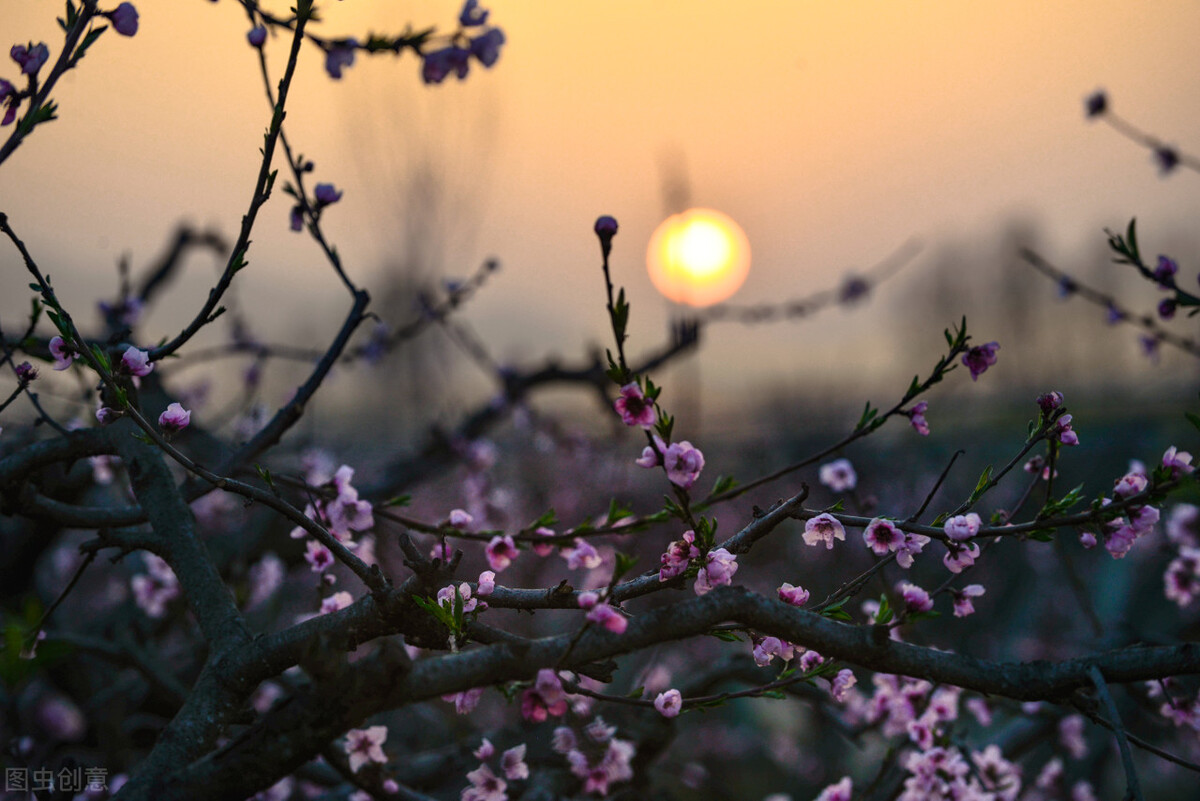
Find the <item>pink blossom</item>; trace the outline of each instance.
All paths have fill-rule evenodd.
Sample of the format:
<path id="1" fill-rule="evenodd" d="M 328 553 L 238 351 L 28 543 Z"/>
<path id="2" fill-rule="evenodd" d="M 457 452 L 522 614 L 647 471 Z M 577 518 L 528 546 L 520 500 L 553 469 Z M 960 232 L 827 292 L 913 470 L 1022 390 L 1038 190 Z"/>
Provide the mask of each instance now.
<path id="1" fill-rule="evenodd" d="M 982 596 L 985 592 L 985 588 L 981 585 L 977 584 L 970 584 L 960 590 L 952 590 L 954 616 L 959 617 L 965 617 L 975 612 L 971 598 Z"/>
<path id="2" fill-rule="evenodd" d="M 483 738 L 479 747 L 472 752 L 475 757 L 481 761 L 485 761 L 493 757 L 495 753 L 495 748 L 493 744 L 487 737 Z"/>
<path id="3" fill-rule="evenodd" d="M 477 599 L 472 597 L 470 586 L 464 582 L 457 587 L 458 594 L 462 599 L 463 606 L 462 607 L 464 613 L 470 612 L 475 610 L 479 603 Z M 453 607 L 455 600 L 455 588 L 451 584 L 439 590 L 436 597 L 439 605 Z"/>
<path id="4" fill-rule="evenodd" d="M 443 701 L 454 703 L 457 715 L 466 715 L 473 711 L 478 704 L 485 688 L 477 687 L 460 692 L 442 696 Z M 490 745 L 485 738 L 484 742 Z M 479 757 L 484 760 L 487 757 Z"/>
<path id="5" fill-rule="evenodd" d="M 490 571 L 482 571 L 478 579 L 476 594 L 481 597 L 485 597 L 491 595 L 495 589 L 495 572 Z"/>
<path id="6" fill-rule="evenodd" d="M 53 369 L 57 371 L 68 369 L 76 357 L 76 352 L 73 346 L 67 344 L 61 336 L 54 336 L 49 342 L 49 350 L 55 361 Z"/>
<path id="7" fill-rule="evenodd" d="M 121 360 L 122 369 L 132 375 L 142 377 L 149 374 L 154 369 L 154 364 L 149 362 L 147 351 L 146 352 L 131 346 L 124 351 Z"/>
<path id="8" fill-rule="evenodd" d="M 606 743 L 610 741 L 615 734 L 617 729 L 615 725 L 610 725 L 605 722 L 603 718 L 597 715 L 592 722 L 585 726 L 584 731 L 590 740 L 597 743 Z"/>
<path id="9" fill-rule="evenodd" d="M 965 706 L 980 726 L 987 727 L 991 725 L 992 721 L 992 713 L 985 699 L 978 697 L 974 697 L 966 699 Z"/>
<path id="10" fill-rule="evenodd" d="M 948 551 L 943 558 L 944 565 L 952 572 L 957 574 L 967 567 L 971 567 L 980 554 L 980 546 L 974 542 L 963 544 L 947 542 Z"/>
<path id="11" fill-rule="evenodd" d="M 544 721 L 549 716 L 560 717 L 567 712 L 567 699 L 560 680 L 556 672 L 550 669 L 540 669 L 534 686 L 525 690 L 522 696 L 521 711 L 526 720 L 537 723 Z"/>
<path id="12" fill-rule="evenodd" d="M 164 616 L 167 604 L 181 594 L 178 580 L 170 566 L 162 559 L 152 554 L 145 554 L 145 562 L 148 573 L 132 576 L 131 585 L 137 605 L 151 618 L 160 618 Z"/>
<path id="13" fill-rule="evenodd" d="M 632 382 L 621 387 L 619 396 L 614 403 L 615 408 L 626 425 L 647 428 L 653 427 L 657 419 L 653 403 L 646 398 L 638 382 Z"/>
<path id="14" fill-rule="evenodd" d="M 471 782 L 471 786 L 463 790 L 460 797 L 461 801 L 507 801 L 508 797 L 506 792 L 507 784 L 504 780 L 494 774 L 488 765 L 482 764 L 475 770 L 467 773 L 467 779 Z"/>
<path id="15" fill-rule="evenodd" d="M 600 594 L 595 591 L 585 591 L 580 593 L 577 599 L 578 606 L 583 609 L 588 610 L 592 609 L 600 601 Z"/>
<path id="16" fill-rule="evenodd" d="M 905 540 L 905 535 L 895 525 L 892 521 L 884 518 L 874 518 L 864 530 L 863 535 L 864 541 L 876 555 L 885 555 L 890 551 L 896 551 Z"/>
<path id="17" fill-rule="evenodd" d="M 1169 540 L 1176 545 L 1200 546 L 1200 508 L 1192 504 L 1181 503 L 1174 507 L 1167 522 L 1166 531 Z"/>
<path id="18" fill-rule="evenodd" d="M 1176 446 L 1170 446 L 1164 454 L 1162 459 L 1162 463 L 1164 467 L 1170 468 L 1171 472 L 1172 478 L 1177 478 L 1182 474 L 1189 474 L 1193 472 L 1195 468 L 1191 463 L 1192 459 L 1192 455 L 1188 452 L 1177 451 Z"/>
<path id="19" fill-rule="evenodd" d="M 723 585 L 730 585 L 732 577 L 738 568 L 736 557 L 724 548 L 719 548 L 709 552 L 706 556 L 706 562 L 697 574 L 694 590 L 697 595 L 702 596 L 714 588 Z"/>
<path id="20" fill-rule="evenodd" d="M 930 432 L 925 415 L 928 405 L 927 401 L 921 401 L 913 406 L 910 410 L 904 413 L 910 418 L 910 422 L 914 429 L 922 436 L 928 436 Z"/>
<path id="21" fill-rule="evenodd" d="M 1179 552 L 1179 556 L 1170 562 L 1163 575 L 1165 597 L 1177 603 L 1181 608 L 1190 604 L 1192 600 L 1200 594 L 1200 548 L 1182 546 Z"/>
<path id="22" fill-rule="evenodd" d="M 322 572 L 332 567 L 334 563 L 334 559 L 330 550 L 320 543 L 314 540 L 309 540 L 306 544 L 306 549 L 305 558 L 309 563 L 313 572 Z"/>
<path id="23" fill-rule="evenodd" d="M 1074 714 L 1060 720 L 1058 727 L 1059 738 L 1061 745 L 1065 748 L 1072 758 L 1077 760 L 1082 759 L 1087 755 L 1088 749 L 1084 735 L 1085 721 L 1082 715 Z"/>
<path id="24" fill-rule="evenodd" d="M 526 745 L 522 743 L 504 751 L 501 757 L 501 766 L 508 780 L 521 780 L 529 778 L 529 768 L 525 761 Z"/>
<path id="25" fill-rule="evenodd" d="M 1122 498 L 1127 498 L 1143 491 L 1146 487 L 1148 482 L 1145 475 L 1131 472 L 1116 481 L 1114 488 L 1114 496 Z"/>
<path id="26" fill-rule="evenodd" d="M 519 556 L 519 552 L 511 535 L 494 536 L 485 549 L 487 560 L 491 569 L 496 572 L 500 572 L 509 566 L 513 560 Z"/>
<path id="27" fill-rule="evenodd" d="M 388 731 L 386 726 L 371 726 L 364 730 L 358 729 L 353 729 L 347 732 L 346 737 L 345 750 L 349 758 L 349 765 L 352 772 L 356 773 L 365 765 L 370 762 L 386 764 L 387 758 L 381 747 L 386 740 Z"/>
<path id="28" fill-rule="evenodd" d="M 980 516 L 973 512 L 966 515 L 960 515 L 949 518 L 944 525 L 944 531 L 951 540 L 962 541 L 969 539 L 977 535 L 982 523 Z"/>
<path id="29" fill-rule="evenodd" d="M 704 466 L 704 457 L 700 450 L 694 448 L 688 440 L 676 443 L 670 443 L 663 455 L 663 462 L 667 472 L 668 479 L 673 483 L 685 489 L 690 488 L 699 476 Z"/>
<path id="30" fill-rule="evenodd" d="M 627 618 L 606 602 L 602 602 L 594 605 L 586 616 L 587 620 L 600 625 L 609 631 L 618 634 L 624 633 L 628 624 Z"/>
<path id="31" fill-rule="evenodd" d="M 845 531 L 843 525 L 832 515 L 828 513 L 822 513 L 806 521 L 805 530 L 802 536 L 806 544 L 812 546 L 824 542 L 827 549 L 832 549 L 834 545 L 834 539 L 845 541 Z"/>
<path id="32" fill-rule="evenodd" d="M 1080 533 L 1079 538 L 1081 545 L 1085 548 L 1089 549 L 1096 546 L 1097 542 L 1096 535 L 1090 531 L 1084 531 Z"/>
<path id="33" fill-rule="evenodd" d="M 159 425 L 162 430 L 167 433 L 176 433 L 187 427 L 190 422 L 190 411 L 183 408 L 181 404 L 177 402 L 172 402 L 160 416 L 158 420 Z"/>
<path id="34" fill-rule="evenodd" d="M 756 664 L 763 666 L 769 665 L 777 655 L 784 661 L 789 662 L 794 656 L 795 650 L 792 645 L 773 636 L 768 636 L 761 639 L 754 647 L 753 654 Z"/>
<path id="35" fill-rule="evenodd" d="M 448 520 L 449 526 L 459 529 L 464 529 L 472 523 L 473 519 L 472 515 L 461 509 L 456 508 L 449 513 Z"/>
<path id="36" fill-rule="evenodd" d="M 319 613 L 323 615 L 342 610 L 350 606 L 353 602 L 353 596 L 348 592 L 341 591 L 333 594 L 322 600 Z"/>
<path id="37" fill-rule="evenodd" d="M 576 748 L 577 744 L 577 740 L 574 731 L 568 727 L 556 727 L 553 732 L 551 742 L 551 749 L 558 753 L 566 753 Z"/>
<path id="38" fill-rule="evenodd" d="M 590 570 L 600 566 L 602 559 L 597 550 L 584 539 L 578 537 L 574 539 L 575 547 L 570 549 L 564 548 L 560 553 L 567 561 L 568 570 L 582 568 Z"/>
<path id="39" fill-rule="evenodd" d="M 655 709 L 665 718 L 673 718 L 679 715 L 682 709 L 682 697 L 680 691 L 676 689 L 670 689 L 666 691 L 658 694 L 654 702 Z"/>
<path id="40" fill-rule="evenodd" d="M 997 360 L 996 352 L 1000 347 L 998 343 L 994 341 L 980 346 L 972 347 L 962 358 L 962 364 L 968 367 L 974 381 L 991 366 L 995 364 Z"/>
<path id="41" fill-rule="evenodd" d="M 853 490 L 857 483 L 857 475 L 849 459 L 842 458 L 823 465 L 819 469 L 819 481 L 833 492 L 843 492 Z"/>
<path id="42" fill-rule="evenodd" d="M 824 788 L 814 801 L 851 801 L 853 793 L 853 787 L 851 778 L 847 776 L 835 783 Z"/>
<path id="43" fill-rule="evenodd" d="M 779 599 L 793 606 L 803 606 L 809 599 L 811 593 L 800 586 L 795 586 L 785 582 L 777 590 Z"/>
<path id="44" fill-rule="evenodd" d="M 823 663 L 824 657 L 814 650 L 806 650 L 801 656 L 799 665 L 801 672 L 808 673 Z"/>
<path id="45" fill-rule="evenodd" d="M 1060 443 L 1069 446 L 1079 445 L 1079 439 L 1076 432 L 1072 429 L 1072 415 L 1066 414 L 1057 419 L 1052 435 L 1056 437 Z"/>
<path id="46" fill-rule="evenodd" d="M 531 548 L 537 556 L 542 557 L 548 556 L 555 551 L 555 545 L 551 543 L 534 543 Z M 556 536 L 556 531 L 545 526 L 536 528 L 533 533 L 542 537 L 552 537 Z"/>
<path id="47" fill-rule="evenodd" d="M 901 593 L 906 609 L 909 613 L 930 611 L 933 607 L 933 600 L 923 588 L 909 582 L 901 582 L 897 587 L 897 591 Z"/>
<path id="48" fill-rule="evenodd" d="M 688 530 L 683 533 L 681 540 L 673 541 L 660 559 L 661 565 L 659 573 L 660 582 L 669 580 L 686 572 L 689 564 L 692 559 L 699 557 L 700 552 L 694 545 L 694 531 Z"/>
<path id="49" fill-rule="evenodd" d="M 903 540 L 896 549 L 896 559 L 899 566 L 906 569 L 910 568 L 914 562 L 915 555 L 921 553 L 924 546 L 930 542 L 930 537 L 921 534 L 905 533 Z"/>
<path id="50" fill-rule="evenodd" d="M 654 444 L 645 446 L 640 457 L 634 461 L 639 466 L 645 468 L 652 468 L 662 464 L 662 455 L 667 449 L 666 443 L 656 433 L 652 438 Z"/>

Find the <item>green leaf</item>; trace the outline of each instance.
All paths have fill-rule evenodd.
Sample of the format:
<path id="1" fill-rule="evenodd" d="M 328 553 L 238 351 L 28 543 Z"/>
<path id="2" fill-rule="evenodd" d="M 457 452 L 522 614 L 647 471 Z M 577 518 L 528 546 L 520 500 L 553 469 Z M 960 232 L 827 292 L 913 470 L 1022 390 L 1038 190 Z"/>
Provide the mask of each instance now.
<path id="1" fill-rule="evenodd" d="M 257 463 L 254 466 L 259 477 L 264 480 L 264 481 L 273 492 L 277 491 L 271 474 L 269 470 L 261 465 Z"/>
<path id="2" fill-rule="evenodd" d="M 558 522 L 555 510 L 550 508 L 536 519 L 529 524 L 528 528 L 532 530 L 541 527 L 549 527 L 554 525 Z"/>
<path id="3" fill-rule="evenodd" d="M 710 494 L 713 495 L 719 495 L 731 489 L 736 486 L 738 482 L 731 476 L 719 475 Z"/>
<path id="4" fill-rule="evenodd" d="M 626 697 L 634 699 L 638 699 L 642 697 L 645 691 L 644 686 L 639 686 L 629 693 L 628 693 Z"/>
<path id="5" fill-rule="evenodd" d="M 380 505 L 385 508 L 400 506 L 409 506 L 413 497 L 409 494 L 403 494 L 391 497 Z"/>
<path id="6" fill-rule="evenodd" d="M 1026 536 L 1030 539 L 1042 542 L 1051 542 L 1054 538 L 1054 531 L 1051 529 L 1038 529 L 1033 531 L 1028 532 Z"/>
<path id="7" fill-rule="evenodd" d="M 820 612 L 821 616 L 836 620 L 848 622 L 852 622 L 853 619 L 849 613 L 844 610 L 846 600 L 844 599 L 837 603 L 827 607 Z"/>
<path id="8" fill-rule="evenodd" d="M 888 623 L 893 619 L 894 613 L 891 607 L 889 599 L 886 594 L 881 594 L 879 608 L 875 616 L 875 624 L 880 625 Z"/>
<path id="9" fill-rule="evenodd" d="M 610 500 L 610 505 L 606 517 L 604 525 L 611 526 L 617 521 L 632 514 L 631 508 L 620 503 L 614 498 Z"/>
<path id="10" fill-rule="evenodd" d="M 742 638 L 736 632 L 725 630 L 710 630 L 707 634 L 720 640 L 728 642 L 743 642 Z"/>
<path id="11" fill-rule="evenodd" d="M 71 65 L 74 66 L 79 60 L 83 58 L 88 49 L 105 30 L 107 30 L 107 26 L 102 26 L 89 30 L 80 43 L 77 48 L 71 59 Z"/>
<path id="12" fill-rule="evenodd" d="M 971 495 L 969 502 L 973 503 L 979 499 L 986 490 L 991 480 L 993 466 L 989 465 L 985 469 L 981 475 L 974 490 Z"/>
<path id="13" fill-rule="evenodd" d="M 615 565 L 613 577 L 613 581 L 616 581 L 629 572 L 637 561 L 637 557 L 632 555 L 626 554 L 618 551 L 615 556 Z"/>
<path id="14" fill-rule="evenodd" d="M 110 362 L 107 353 L 98 345 L 92 343 L 91 348 L 92 354 L 97 363 L 107 372 L 112 372 Z"/>
<path id="15" fill-rule="evenodd" d="M 1185 412 L 1185 417 L 1198 429 L 1200 429 L 1200 415 L 1190 412 Z"/>

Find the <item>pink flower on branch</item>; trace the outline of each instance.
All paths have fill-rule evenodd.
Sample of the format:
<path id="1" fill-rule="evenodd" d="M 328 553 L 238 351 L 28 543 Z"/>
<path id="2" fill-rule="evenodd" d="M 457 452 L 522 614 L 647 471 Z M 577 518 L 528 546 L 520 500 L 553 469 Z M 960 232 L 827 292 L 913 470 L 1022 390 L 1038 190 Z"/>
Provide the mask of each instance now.
<path id="1" fill-rule="evenodd" d="M 621 387 L 619 396 L 614 403 L 614 407 L 626 425 L 647 428 L 653 427 L 657 420 L 653 402 L 646 398 L 637 382 L 632 382 Z"/>
<path id="2" fill-rule="evenodd" d="M 694 447 L 687 440 L 676 443 L 671 443 L 663 454 L 663 462 L 669 481 L 685 489 L 690 488 L 699 476 L 705 464 L 702 452 Z"/>
<path id="3" fill-rule="evenodd" d="M 994 341 L 980 346 L 972 347 L 962 358 L 962 364 L 968 367 L 974 381 L 991 366 L 995 364 L 997 360 L 996 352 L 1000 347 L 998 343 Z"/>
<path id="4" fill-rule="evenodd" d="M 843 492 L 853 490 L 857 483 L 857 475 L 849 459 L 842 458 L 823 465 L 819 469 L 819 481 L 833 492 Z"/>
<path id="5" fill-rule="evenodd" d="M 53 369 L 57 371 L 68 369 L 76 357 L 76 352 L 73 346 L 67 344 L 62 336 L 54 336 L 49 342 L 49 350 L 55 361 Z"/>
<path id="6" fill-rule="evenodd" d="M 167 408 L 158 418 L 158 424 L 163 431 L 169 434 L 177 433 L 187 427 L 190 423 L 190 411 L 183 408 L 181 404 L 177 402 L 172 402 Z"/>
<path id="7" fill-rule="evenodd" d="M 513 560 L 519 556 L 519 552 L 511 535 L 498 536 L 492 538 L 486 547 L 485 552 L 490 568 L 496 572 L 500 572 L 509 566 Z"/>
<path id="8" fill-rule="evenodd" d="M 365 729 L 353 729 L 347 732 L 346 737 L 345 750 L 349 758 L 349 764 L 352 772 L 356 773 L 365 765 L 371 762 L 386 764 L 387 758 L 381 747 L 386 740 L 388 731 L 386 726 L 372 726 Z"/>
<path id="9" fill-rule="evenodd" d="M 918 434 L 924 436 L 928 436 L 930 432 L 925 416 L 924 416 L 928 406 L 928 402 L 922 401 L 913 406 L 910 410 L 904 413 L 909 417 L 911 424 Z"/>
<path id="10" fill-rule="evenodd" d="M 845 531 L 843 525 L 832 515 L 828 513 L 823 513 L 806 521 L 803 536 L 804 541 L 807 545 L 814 546 L 823 542 L 827 549 L 832 549 L 834 545 L 834 539 L 845 541 Z"/>
<path id="11" fill-rule="evenodd" d="M 658 694 L 654 702 L 655 709 L 665 718 L 673 718 L 679 715 L 682 710 L 682 697 L 680 691 L 676 689 L 669 689 L 666 691 Z"/>
<path id="12" fill-rule="evenodd" d="M 705 564 L 697 574 L 694 590 L 698 596 L 702 596 L 716 587 L 732 584 L 732 577 L 738 568 L 736 557 L 723 547 L 708 552 Z"/>
<path id="13" fill-rule="evenodd" d="M 124 371 L 134 376 L 141 377 L 148 375 L 152 371 L 154 367 L 153 363 L 149 362 L 148 353 L 130 345 L 124 352 L 121 359 L 121 366 Z"/>

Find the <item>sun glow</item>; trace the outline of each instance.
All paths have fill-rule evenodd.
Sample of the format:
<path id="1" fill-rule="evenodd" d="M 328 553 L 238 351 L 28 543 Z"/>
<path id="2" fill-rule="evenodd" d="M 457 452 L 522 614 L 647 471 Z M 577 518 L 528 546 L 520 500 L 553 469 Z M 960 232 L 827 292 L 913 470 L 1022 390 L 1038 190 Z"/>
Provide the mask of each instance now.
<path id="1" fill-rule="evenodd" d="M 692 209 L 680 214 L 673 215 L 660 224 L 651 237 L 647 251 L 647 265 L 651 280 L 658 291 L 672 301 L 697 307 L 712 305 L 730 297 L 740 288 L 748 274 L 750 262 L 750 246 L 744 231 L 727 215 L 711 209 Z"/>

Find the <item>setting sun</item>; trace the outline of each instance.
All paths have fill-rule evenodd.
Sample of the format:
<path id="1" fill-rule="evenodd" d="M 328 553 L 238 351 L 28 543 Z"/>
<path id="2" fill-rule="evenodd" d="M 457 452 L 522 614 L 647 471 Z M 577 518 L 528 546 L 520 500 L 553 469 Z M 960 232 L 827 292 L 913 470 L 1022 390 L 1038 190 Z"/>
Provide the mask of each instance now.
<path id="1" fill-rule="evenodd" d="M 725 214 L 711 209 L 692 209 L 680 214 L 673 215 L 660 224 L 651 237 L 647 251 L 647 266 L 652 281 L 658 291 L 672 301 L 702 308 L 727 299 L 740 288 L 748 273 L 750 262 L 750 245 L 742 228 Z"/>

